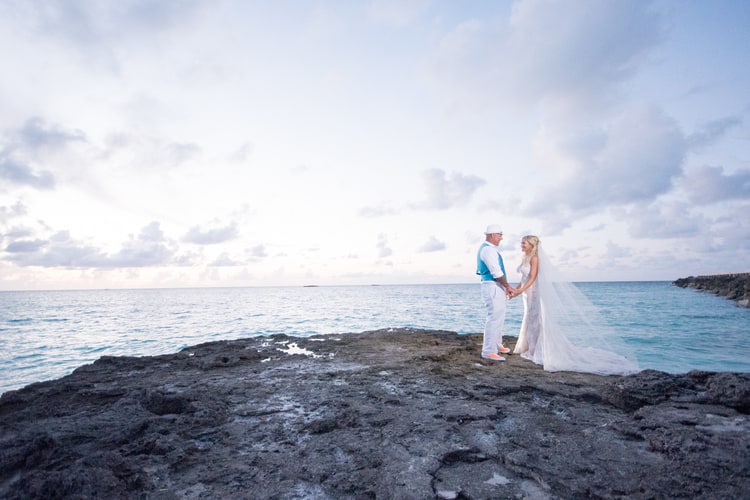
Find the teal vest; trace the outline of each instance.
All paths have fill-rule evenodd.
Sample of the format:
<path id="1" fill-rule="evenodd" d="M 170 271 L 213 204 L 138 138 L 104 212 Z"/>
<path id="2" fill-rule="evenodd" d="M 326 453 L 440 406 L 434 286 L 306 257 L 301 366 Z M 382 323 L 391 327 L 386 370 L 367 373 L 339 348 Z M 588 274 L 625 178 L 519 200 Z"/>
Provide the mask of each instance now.
<path id="1" fill-rule="evenodd" d="M 490 245 L 485 242 L 479 248 L 477 255 L 477 269 L 476 274 L 480 275 L 482 281 L 494 281 L 495 278 L 492 275 L 488 267 L 481 258 L 481 252 L 483 248 Z M 498 253 L 498 257 L 499 265 L 504 276 L 505 272 L 502 256 Z"/>

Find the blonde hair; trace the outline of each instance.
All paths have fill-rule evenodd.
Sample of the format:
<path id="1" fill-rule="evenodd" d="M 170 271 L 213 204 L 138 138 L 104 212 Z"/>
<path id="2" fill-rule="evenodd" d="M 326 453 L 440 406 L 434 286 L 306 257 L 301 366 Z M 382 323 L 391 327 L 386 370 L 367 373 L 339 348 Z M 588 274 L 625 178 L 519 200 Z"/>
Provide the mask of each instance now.
<path id="1" fill-rule="evenodd" d="M 540 244 L 540 241 L 538 237 L 534 235 L 526 235 L 522 237 L 522 241 L 526 241 L 532 247 L 531 250 L 528 254 L 524 254 L 523 261 L 527 264 L 533 256 L 538 254 L 538 248 Z"/>

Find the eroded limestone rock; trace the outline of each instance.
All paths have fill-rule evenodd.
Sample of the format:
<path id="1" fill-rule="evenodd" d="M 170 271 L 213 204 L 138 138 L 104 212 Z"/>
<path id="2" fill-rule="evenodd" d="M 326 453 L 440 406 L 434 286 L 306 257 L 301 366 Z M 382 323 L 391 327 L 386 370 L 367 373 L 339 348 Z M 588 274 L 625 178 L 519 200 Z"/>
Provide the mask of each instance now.
<path id="1" fill-rule="evenodd" d="M 403 329 L 300 339 L 280 336 L 203 344 L 169 355 L 142 358 L 106 357 L 63 378 L 8 392 L 0 400 L 0 498 L 495 498 L 741 498 L 750 484 L 750 380 L 747 374 L 695 372 L 675 376 L 651 370 L 627 377 L 548 372 L 516 355 L 501 363 L 479 359 L 481 336 L 448 332 Z"/>

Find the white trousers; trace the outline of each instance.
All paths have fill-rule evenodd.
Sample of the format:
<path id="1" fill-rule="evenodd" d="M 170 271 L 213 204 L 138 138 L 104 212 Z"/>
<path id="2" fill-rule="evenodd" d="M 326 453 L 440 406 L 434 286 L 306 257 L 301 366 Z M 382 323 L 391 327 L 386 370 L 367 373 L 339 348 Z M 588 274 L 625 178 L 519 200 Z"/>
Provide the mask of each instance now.
<path id="1" fill-rule="evenodd" d="M 494 281 L 481 281 L 481 294 L 487 310 L 482 351 L 482 356 L 493 353 L 498 354 L 499 349 L 502 345 L 502 334 L 506 313 L 506 300 L 505 289 Z"/>

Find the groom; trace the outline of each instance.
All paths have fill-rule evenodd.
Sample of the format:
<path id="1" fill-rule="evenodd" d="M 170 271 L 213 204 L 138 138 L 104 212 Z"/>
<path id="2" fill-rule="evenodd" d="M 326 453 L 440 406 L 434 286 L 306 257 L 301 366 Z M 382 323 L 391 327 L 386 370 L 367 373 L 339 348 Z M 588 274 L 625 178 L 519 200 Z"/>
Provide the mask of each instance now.
<path id="1" fill-rule="evenodd" d="M 503 238 L 503 232 L 501 226 L 497 224 L 488 225 L 485 232 L 485 241 L 480 247 L 477 254 L 477 274 L 481 276 L 481 294 L 487 310 L 483 344 L 481 356 L 486 359 L 497 361 L 506 361 L 500 354 L 508 354 L 511 350 L 502 346 L 502 332 L 504 324 L 506 311 L 506 301 L 512 289 L 507 281 L 502 257 L 499 251 L 499 245 Z"/>

